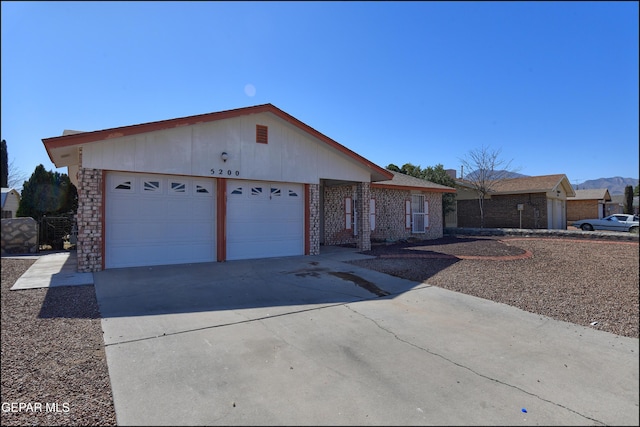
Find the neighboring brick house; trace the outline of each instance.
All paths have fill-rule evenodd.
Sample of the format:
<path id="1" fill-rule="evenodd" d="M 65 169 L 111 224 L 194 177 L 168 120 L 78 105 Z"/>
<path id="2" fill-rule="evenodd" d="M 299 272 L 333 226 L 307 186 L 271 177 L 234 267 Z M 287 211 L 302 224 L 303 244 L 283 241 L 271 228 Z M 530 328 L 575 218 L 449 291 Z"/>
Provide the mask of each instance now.
<path id="1" fill-rule="evenodd" d="M 7 188 L 1 188 L 1 218 L 15 218 L 19 205 L 20 199 L 20 195 L 15 189 Z"/>
<path id="2" fill-rule="evenodd" d="M 99 271 L 106 268 L 234 260 L 297 255 L 317 255 L 321 245 L 353 244 L 361 250 L 370 249 L 372 239 L 395 239 L 409 237 L 434 238 L 442 236 L 441 194 L 455 189 L 395 174 L 378 166 L 271 104 L 89 132 L 66 131 L 62 136 L 42 139 L 50 158 L 57 167 L 68 167 L 70 177 L 78 189 L 77 234 L 78 270 L 84 272 Z"/>
<path id="3" fill-rule="evenodd" d="M 611 195 L 611 202 L 608 202 L 606 208 L 607 213 L 606 216 L 617 214 L 624 214 L 625 194 L 620 194 L 618 195 Z M 632 202 L 633 214 L 638 215 L 639 213 L 639 196 L 634 196 Z"/>
<path id="4" fill-rule="evenodd" d="M 543 229 L 566 229 L 567 218 L 566 197 L 573 197 L 575 193 L 566 175 L 562 174 L 522 177 L 502 180 L 496 184 L 492 192 L 484 200 L 484 226 L 488 228 L 520 228 Z M 457 179 L 456 183 L 458 187 L 456 198 L 457 222 L 457 227 L 480 227 L 480 211 L 478 198 L 468 181 Z"/>
<path id="5" fill-rule="evenodd" d="M 583 219 L 590 219 L 595 218 L 599 219 L 617 212 L 607 213 L 607 204 L 611 202 L 612 198 L 607 188 L 603 189 L 581 189 L 575 190 L 575 196 L 567 198 L 567 221 L 570 223 Z M 613 206 L 609 205 L 610 209 Z"/>

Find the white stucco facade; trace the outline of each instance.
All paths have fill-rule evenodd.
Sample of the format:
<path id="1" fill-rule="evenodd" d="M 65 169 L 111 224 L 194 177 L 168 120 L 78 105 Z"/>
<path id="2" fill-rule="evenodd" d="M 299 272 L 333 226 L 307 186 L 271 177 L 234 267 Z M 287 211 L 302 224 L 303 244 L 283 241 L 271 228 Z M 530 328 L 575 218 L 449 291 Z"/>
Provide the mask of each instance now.
<path id="1" fill-rule="evenodd" d="M 359 182 L 369 182 L 371 178 L 370 172 L 348 156 L 328 146 L 321 141 L 269 113 L 260 113 L 178 128 L 159 130 L 143 134 L 111 138 L 83 145 L 82 167 L 103 170 L 140 172 L 223 178 L 291 182 L 314 184 L 325 178 Z M 256 125 L 268 126 L 268 144 L 256 143 Z M 220 155 L 227 152 L 228 159 L 224 162 Z"/>

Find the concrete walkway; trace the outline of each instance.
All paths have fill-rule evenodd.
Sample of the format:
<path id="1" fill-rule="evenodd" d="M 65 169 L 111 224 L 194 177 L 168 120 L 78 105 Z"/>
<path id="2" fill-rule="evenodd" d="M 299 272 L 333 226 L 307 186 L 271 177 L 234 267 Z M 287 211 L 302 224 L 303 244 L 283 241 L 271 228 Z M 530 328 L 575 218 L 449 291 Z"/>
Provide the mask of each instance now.
<path id="1" fill-rule="evenodd" d="M 77 255 L 75 251 L 69 251 L 35 256 L 36 262 L 20 277 L 12 287 L 11 290 L 17 290 L 66 286 L 94 285 L 93 273 L 81 273 L 77 272 Z M 33 259 L 34 256 L 22 256 L 24 257 L 12 257 L 23 259 Z"/>

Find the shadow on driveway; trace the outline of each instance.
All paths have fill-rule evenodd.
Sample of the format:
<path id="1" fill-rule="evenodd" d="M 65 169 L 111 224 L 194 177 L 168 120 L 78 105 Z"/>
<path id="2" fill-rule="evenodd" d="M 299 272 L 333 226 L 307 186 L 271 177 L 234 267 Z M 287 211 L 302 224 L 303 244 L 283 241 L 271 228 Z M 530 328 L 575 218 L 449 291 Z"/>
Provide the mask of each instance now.
<path id="1" fill-rule="evenodd" d="M 340 262 L 316 257 L 287 257 L 254 260 L 116 269 L 94 273 L 96 290 L 103 318 L 250 309 L 335 304 L 375 298 L 402 293 L 419 285 L 418 283 Z"/>

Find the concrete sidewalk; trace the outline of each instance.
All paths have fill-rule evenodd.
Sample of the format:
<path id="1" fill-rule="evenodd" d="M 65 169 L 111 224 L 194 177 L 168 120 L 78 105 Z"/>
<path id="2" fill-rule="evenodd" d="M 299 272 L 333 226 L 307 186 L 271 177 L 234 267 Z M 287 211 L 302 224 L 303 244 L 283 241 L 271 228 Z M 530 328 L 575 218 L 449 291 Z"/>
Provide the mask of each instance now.
<path id="1" fill-rule="evenodd" d="M 37 260 L 16 282 L 10 290 L 17 290 L 52 287 L 67 286 L 94 285 L 93 273 L 81 273 L 77 272 L 77 255 L 75 251 L 69 251 L 35 256 Z M 34 256 L 27 256 L 23 257 L 11 257 L 14 258 L 22 258 L 33 259 Z"/>

